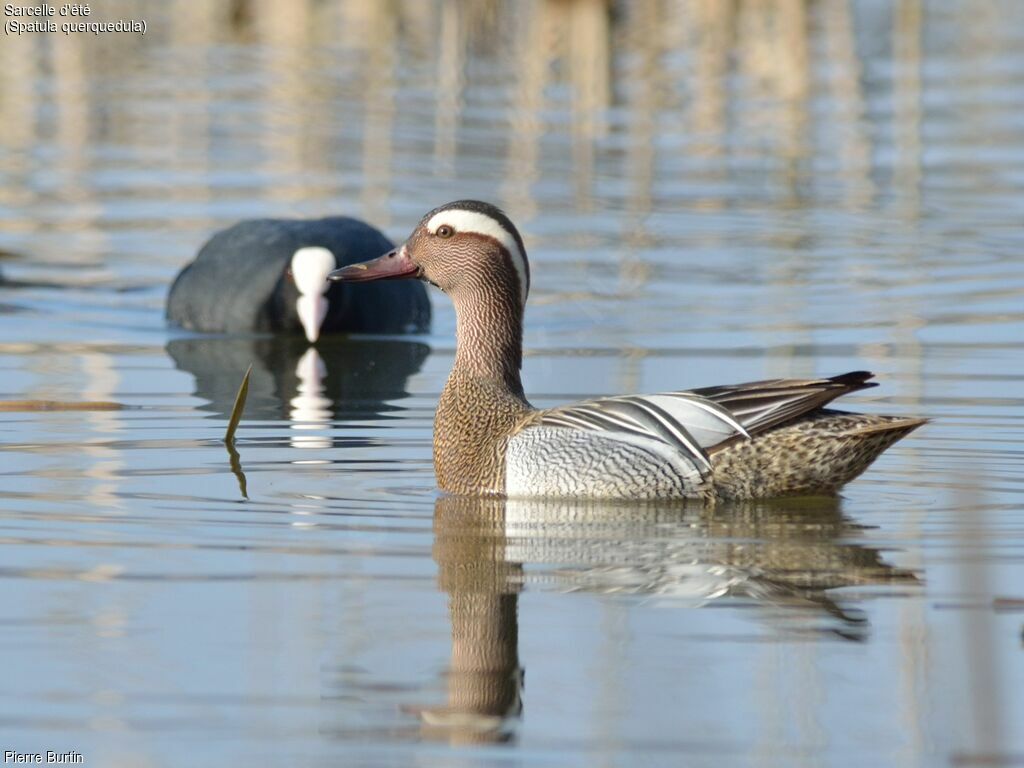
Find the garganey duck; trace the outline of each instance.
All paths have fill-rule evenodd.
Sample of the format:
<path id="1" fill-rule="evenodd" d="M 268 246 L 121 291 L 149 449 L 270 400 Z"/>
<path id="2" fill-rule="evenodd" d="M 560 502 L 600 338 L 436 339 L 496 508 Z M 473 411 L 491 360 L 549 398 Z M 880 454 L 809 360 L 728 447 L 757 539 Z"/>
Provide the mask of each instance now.
<path id="1" fill-rule="evenodd" d="M 873 386 L 870 373 L 858 371 L 824 379 L 779 379 L 669 393 L 608 397 L 542 410 L 533 408 L 525 397 L 520 377 L 523 317 L 530 284 L 530 271 L 522 238 L 508 217 L 494 205 L 465 199 L 436 208 L 424 217 L 404 245 L 373 260 L 340 268 L 329 275 L 331 281 L 353 282 L 414 277 L 430 282 L 452 298 L 457 315 L 457 346 L 454 364 L 435 415 L 433 459 L 439 488 L 450 493 L 520 497 L 575 497 L 655 499 L 688 497 L 744 499 L 783 495 L 831 493 L 860 474 L 886 448 L 925 422 L 921 419 L 850 413 L 823 408 L 838 396 Z"/>
<path id="2" fill-rule="evenodd" d="M 338 267 L 371 258 L 394 246 L 379 230 L 358 219 L 338 216 L 317 219 L 259 219 L 242 221 L 213 235 L 202 247 L 195 259 L 179 273 L 169 292 L 166 309 L 168 320 L 189 330 L 218 333 L 304 333 L 309 343 L 330 332 L 394 333 L 426 330 L 430 321 L 430 304 L 423 285 L 412 283 L 374 286 L 370 293 L 327 283 L 326 276 Z M 392 308 L 387 314 L 376 310 L 384 303 Z"/>

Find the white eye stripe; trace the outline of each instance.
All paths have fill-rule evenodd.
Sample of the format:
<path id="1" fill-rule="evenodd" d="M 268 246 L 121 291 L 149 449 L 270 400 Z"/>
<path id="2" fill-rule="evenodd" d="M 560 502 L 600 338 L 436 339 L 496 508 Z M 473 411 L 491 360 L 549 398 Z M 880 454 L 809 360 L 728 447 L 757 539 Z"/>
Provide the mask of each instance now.
<path id="1" fill-rule="evenodd" d="M 449 209 L 437 213 L 428 220 L 424 228 L 431 234 L 436 234 L 439 227 L 447 224 L 457 233 L 474 233 L 490 237 L 502 244 L 509 254 L 519 280 L 521 303 L 525 307 L 528 290 L 528 274 L 524 256 L 512 234 L 493 218 L 480 212 L 458 209 Z"/>

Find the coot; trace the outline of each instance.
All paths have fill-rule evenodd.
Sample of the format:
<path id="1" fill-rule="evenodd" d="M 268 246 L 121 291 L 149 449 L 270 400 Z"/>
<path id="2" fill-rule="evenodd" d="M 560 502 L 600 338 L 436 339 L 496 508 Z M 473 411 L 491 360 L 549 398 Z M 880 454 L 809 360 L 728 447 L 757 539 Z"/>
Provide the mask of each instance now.
<path id="1" fill-rule="evenodd" d="M 326 281 L 327 274 L 337 268 L 378 256 L 394 246 L 380 231 L 358 219 L 336 216 L 313 220 L 261 219 L 243 221 L 215 234 L 175 279 L 166 302 L 168 320 L 190 330 L 218 333 L 258 332 L 301 333 L 312 343 L 322 334 L 334 332 L 394 333 L 427 330 L 430 320 L 430 306 L 424 286 L 418 281 L 391 282 L 356 288 Z"/>

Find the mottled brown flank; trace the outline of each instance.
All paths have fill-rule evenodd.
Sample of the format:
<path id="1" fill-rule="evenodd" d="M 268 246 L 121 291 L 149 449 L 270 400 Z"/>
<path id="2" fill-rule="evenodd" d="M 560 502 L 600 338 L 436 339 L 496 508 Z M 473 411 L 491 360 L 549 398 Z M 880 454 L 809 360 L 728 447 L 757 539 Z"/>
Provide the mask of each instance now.
<path id="1" fill-rule="evenodd" d="M 789 423 L 755 436 L 749 441 L 736 442 L 711 455 L 714 470 L 711 497 L 726 499 L 749 499 L 808 493 L 833 493 L 860 474 L 889 446 L 926 422 L 922 419 L 851 413 L 827 409 L 820 409 Z"/>

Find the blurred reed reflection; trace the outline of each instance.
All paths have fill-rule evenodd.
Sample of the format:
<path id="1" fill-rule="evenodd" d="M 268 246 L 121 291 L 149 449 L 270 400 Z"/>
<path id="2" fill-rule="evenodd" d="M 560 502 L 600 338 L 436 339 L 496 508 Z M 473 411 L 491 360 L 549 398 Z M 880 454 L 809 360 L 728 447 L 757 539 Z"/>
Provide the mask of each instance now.
<path id="1" fill-rule="evenodd" d="M 0 186 L 0 202 L 27 205 L 57 200 L 68 205 L 48 211 L 98 251 L 109 227 L 108 190 L 95 178 L 112 160 L 98 149 L 109 143 L 134 149 L 116 160 L 148 171 L 147 185 L 160 190 L 159 173 L 187 173 L 188 200 L 206 205 L 189 213 L 193 225 L 208 227 L 216 185 L 247 186 L 272 210 L 322 212 L 340 195 L 361 204 L 361 215 L 388 227 L 399 197 L 420 187 L 419 178 L 459 185 L 468 177 L 489 179 L 484 192 L 528 222 L 554 191 L 581 212 L 612 204 L 627 211 L 627 249 L 640 249 L 649 242 L 645 220 L 652 211 L 684 204 L 717 211 L 735 203 L 735 182 L 758 170 L 784 207 L 803 206 L 823 192 L 851 210 L 872 204 L 879 193 L 878 163 L 896 164 L 895 185 L 912 192 L 923 178 L 920 140 L 922 35 L 928 17 L 917 0 L 902 0 L 883 20 L 892 24 L 892 82 L 868 77 L 857 40 L 879 20 L 843 0 L 813 3 L 802 0 L 690 0 L 681 3 L 542 0 L 520 3 L 399 0 L 391 3 L 237 0 L 221 8 L 180 2 L 145 6 L 154 35 L 143 44 L 131 37 L 105 39 L 103 47 L 73 36 L 47 47 L 37 35 L 10 39 L 0 53 L 0 112 L 8 128 L 0 137 L 10 181 Z M 890 131 L 869 131 L 870 88 L 893 92 Z M 145 80 L 104 91 L 95 84 L 138 71 Z M 35 231 L 44 221 L 0 221 L 0 231 Z M 108 0 L 103 12 L 130 16 L 137 7 L 127 0 Z M 700 182 L 692 200 L 678 197 L 682 181 Z M 28 151 L 40 142 L 56 149 L 29 163 Z M 888 160 L 878 154 L 889 135 L 900 150 Z M 620 177 L 628 183 L 607 190 L 607 179 Z M 828 166 L 816 175 L 810 167 L 816 160 Z M 166 115 L 166 99 L 179 106 Z"/>
<path id="2" fill-rule="evenodd" d="M 448 594 L 453 637 L 446 704 L 417 710 L 426 735 L 461 743 L 507 739 L 510 719 L 522 713 L 523 666 L 518 655 L 517 601 L 524 584 L 575 592 L 663 599 L 667 608 L 700 607 L 725 598 L 760 611 L 774 631 L 810 632 L 855 641 L 865 640 L 869 627 L 854 603 L 829 593 L 837 588 L 884 584 L 918 585 L 917 575 L 888 563 L 877 549 L 851 542 L 861 528 L 842 513 L 840 499 L 810 498 L 714 507 L 679 503 L 619 504 L 570 500 L 510 500 L 446 496 L 436 500 L 433 556 L 439 567 L 438 586 Z"/>

